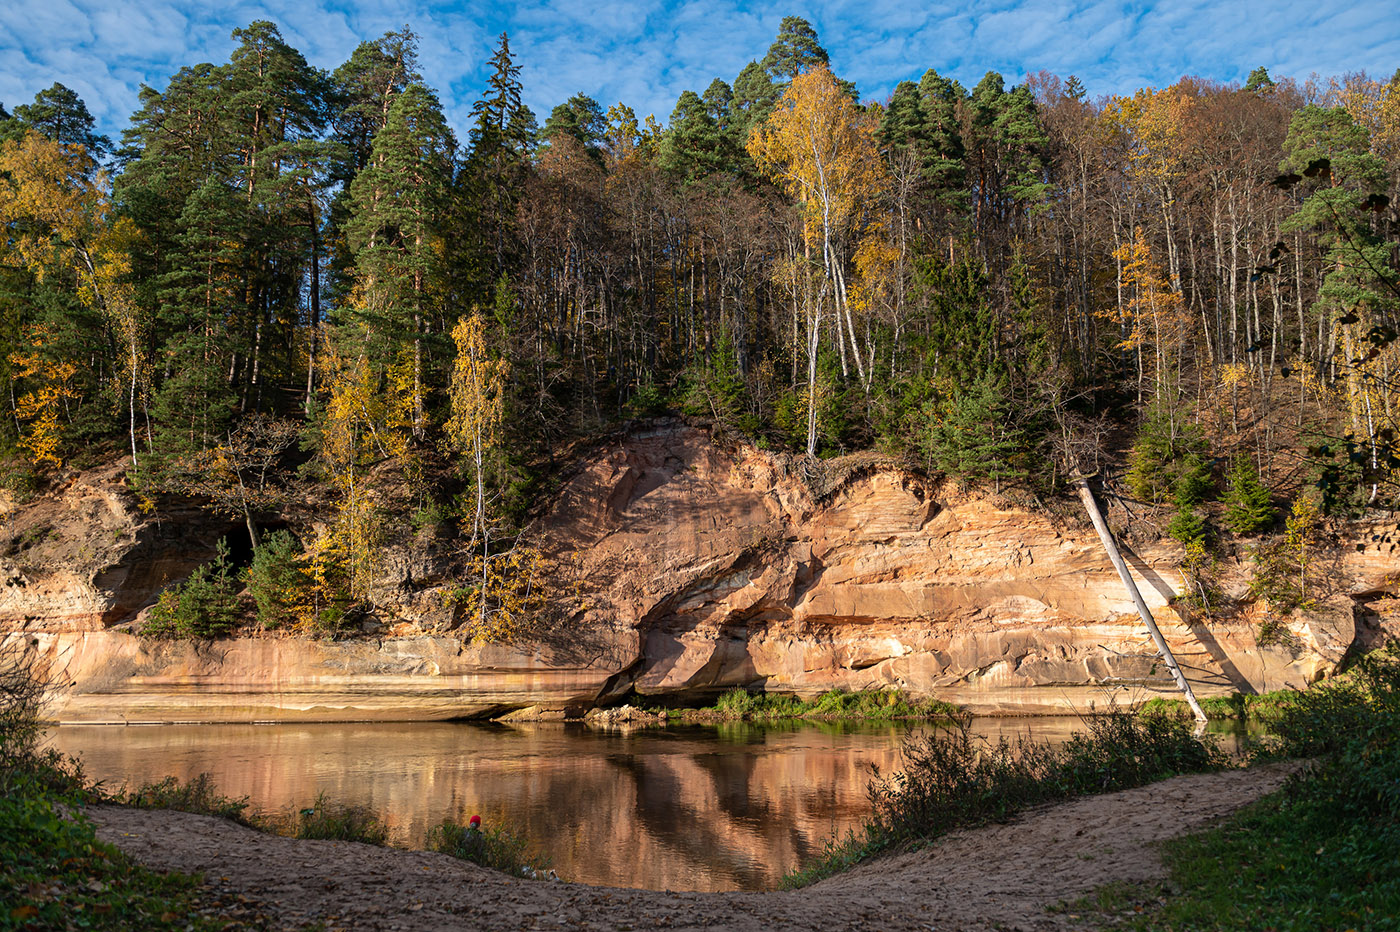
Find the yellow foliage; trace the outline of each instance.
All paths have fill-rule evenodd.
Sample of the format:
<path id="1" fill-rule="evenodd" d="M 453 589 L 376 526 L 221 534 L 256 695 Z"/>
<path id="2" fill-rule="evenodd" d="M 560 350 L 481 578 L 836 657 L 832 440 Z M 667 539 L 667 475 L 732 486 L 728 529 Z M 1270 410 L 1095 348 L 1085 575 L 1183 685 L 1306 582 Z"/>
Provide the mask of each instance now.
<path id="1" fill-rule="evenodd" d="M 402 451 L 406 444 L 401 431 L 388 430 L 386 410 L 391 407 L 375 389 L 375 379 L 367 361 L 362 358 L 350 362 L 331 351 L 325 369 L 329 377 L 330 388 L 322 430 L 322 452 L 340 499 L 335 519 L 312 546 L 311 572 L 315 587 L 330 595 L 338 581 L 355 598 L 367 598 L 378 567 L 378 547 L 381 535 L 381 518 L 371 499 L 361 471 L 362 461 L 372 450 L 386 456 Z"/>
<path id="2" fill-rule="evenodd" d="M 1329 95 L 1351 115 L 1356 122 L 1367 130 L 1372 153 L 1393 165 L 1400 160 L 1400 82 L 1393 80 L 1383 83 L 1360 74 L 1351 74 L 1341 81 L 1333 78 Z"/>
<path id="3" fill-rule="evenodd" d="M 492 359 L 486 348 L 484 323 L 480 314 L 475 313 L 470 317 L 460 319 L 452 334 L 457 350 L 450 392 L 452 413 L 446 425 L 448 438 L 453 448 L 479 459 L 497 441 L 504 412 L 504 387 L 510 364 L 504 359 Z"/>
<path id="4" fill-rule="evenodd" d="M 61 417 L 68 402 L 80 396 L 71 383 L 78 367 L 71 362 L 57 361 L 43 351 L 51 335 L 44 327 L 36 327 L 29 331 L 30 347 L 28 351 L 19 350 L 9 354 L 9 363 L 15 367 L 13 377 L 34 382 L 36 386 L 17 398 L 14 417 L 26 425 L 19 442 L 21 447 L 28 450 L 33 464 L 50 463 L 56 467 L 63 465 L 59 450 L 61 442 Z"/>
<path id="5" fill-rule="evenodd" d="M 820 66 L 795 77 L 766 123 L 755 129 L 746 146 L 760 168 L 793 197 L 801 200 L 808 243 L 816 244 L 822 232 L 834 239 L 855 223 L 884 189 L 885 173 L 876 138 L 877 116 L 861 112 L 849 95 L 842 90 L 826 66 Z"/>
<path id="6" fill-rule="evenodd" d="M 94 162 L 81 146 L 58 144 L 30 130 L 23 138 L 0 144 L 0 225 L 8 229 L 12 247 L 39 282 L 58 271 L 73 277 L 80 302 L 108 317 L 125 347 L 133 452 L 135 457 L 135 402 L 142 376 L 141 322 L 130 279 L 130 255 L 139 238 L 134 223 L 126 218 L 115 218 L 104 174 L 94 171 Z"/>
<path id="7" fill-rule="evenodd" d="M 1240 363 L 1229 363 L 1222 366 L 1219 371 L 1220 386 L 1227 388 L 1250 384 L 1250 371 L 1247 365 Z"/>
<path id="8" fill-rule="evenodd" d="M 1113 254 L 1123 265 L 1123 284 L 1129 296 L 1122 308 L 1114 307 L 1099 315 L 1127 325 L 1128 333 L 1119 346 L 1124 349 L 1149 348 L 1154 354 L 1159 391 L 1163 387 L 1173 354 L 1179 352 L 1191 333 L 1191 321 L 1186 311 L 1181 293 L 1174 290 L 1157 265 L 1142 228 L 1138 226 L 1133 242 L 1124 244 Z"/>
<path id="9" fill-rule="evenodd" d="M 1184 129 L 1194 105 L 1194 98 L 1173 86 L 1162 90 L 1142 89 L 1131 97 L 1118 96 L 1111 98 L 1101 118 L 1109 128 L 1119 130 L 1128 144 L 1127 154 L 1133 173 L 1142 181 L 1168 189 L 1185 171 Z"/>
<path id="10" fill-rule="evenodd" d="M 901 257 L 900 251 L 889 238 L 888 223 L 882 220 L 873 225 L 861 239 L 854 256 L 855 263 L 859 276 L 851 289 L 850 304 L 853 309 L 864 311 L 892 303 L 892 296 L 898 283 Z"/>
<path id="11" fill-rule="evenodd" d="M 464 610 L 463 634 L 472 639 L 490 642 L 510 641 L 529 632 L 546 607 L 545 590 L 546 565 L 544 557 L 535 548 L 519 544 L 510 551 L 488 557 L 476 556 L 467 569 L 470 582 L 448 596 L 449 603 L 462 606 Z"/>
<path id="12" fill-rule="evenodd" d="M 1310 604 L 1307 598 L 1309 550 L 1316 544 L 1319 534 L 1321 518 L 1320 505 L 1316 497 L 1305 493 L 1294 500 L 1290 514 L 1285 523 L 1285 549 L 1298 567 L 1300 603 L 1306 606 Z"/>

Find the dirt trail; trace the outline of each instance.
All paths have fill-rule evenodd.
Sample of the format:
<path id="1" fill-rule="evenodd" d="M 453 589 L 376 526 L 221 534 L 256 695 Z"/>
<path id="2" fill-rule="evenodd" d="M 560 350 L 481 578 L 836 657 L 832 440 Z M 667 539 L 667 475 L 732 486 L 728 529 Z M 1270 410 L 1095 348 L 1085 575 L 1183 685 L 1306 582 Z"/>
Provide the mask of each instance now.
<path id="1" fill-rule="evenodd" d="M 329 930 L 643 930 L 938 930 L 1060 930 L 1076 926 L 1069 916 L 1048 914 L 1045 907 L 1114 881 L 1145 884 L 1165 875 L 1155 847 L 1160 840 L 1197 830 L 1280 786 L 1292 767 L 1276 766 L 1181 777 L 1142 788 L 1041 808 L 1006 824 L 951 834 L 931 848 L 870 864 L 801 891 L 754 893 L 671 893 L 513 879 L 439 854 L 379 848 L 354 843 L 294 840 L 260 833 L 219 819 L 174 812 L 95 807 L 88 811 L 102 836 L 151 868 L 204 873 L 212 887 L 256 900 L 259 912 L 286 927 L 321 919 Z"/>

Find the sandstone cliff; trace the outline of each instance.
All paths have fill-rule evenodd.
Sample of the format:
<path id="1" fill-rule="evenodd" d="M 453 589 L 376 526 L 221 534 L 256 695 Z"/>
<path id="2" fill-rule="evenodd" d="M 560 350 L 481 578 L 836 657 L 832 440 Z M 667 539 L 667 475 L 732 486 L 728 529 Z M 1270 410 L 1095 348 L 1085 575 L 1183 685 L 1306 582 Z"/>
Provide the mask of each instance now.
<path id="1" fill-rule="evenodd" d="M 667 420 L 601 445 L 576 463 L 534 529 L 536 542 L 577 578 L 559 583 L 582 597 L 574 614 L 528 644 L 460 644 L 440 592 L 452 584 L 452 565 L 433 540 L 418 538 L 388 553 L 384 626 L 375 637 L 331 642 L 257 636 L 209 643 L 153 643 L 123 631 L 160 590 L 208 558 L 223 527 L 191 512 L 144 517 L 118 485 L 116 470 L 85 475 L 32 505 L 2 504 L 0 629 L 46 652 L 68 684 L 54 700 L 56 718 L 94 721 L 442 718 L 491 714 L 525 706 L 578 710 L 634 692 L 692 697 L 739 685 L 803 693 L 893 686 L 946 699 L 980 712 L 1032 713 L 1095 708 L 1172 692 L 1172 685 L 1091 528 L 1068 509 L 1060 516 L 939 485 L 868 456 L 814 464 L 745 447 L 717 447 L 702 430 Z M 1298 687 L 1330 671 L 1354 643 L 1375 641 L 1394 615 L 1397 531 L 1395 524 L 1354 526 L 1329 551 L 1331 590 L 1314 612 L 1277 619 L 1269 644 L 1257 637 L 1269 607 L 1249 604 L 1224 619 L 1193 619 L 1177 608 L 1179 549 L 1165 540 L 1128 549 L 1128 561 L 1183 667 L 1202 694 Z M 1226 587 L 1243 596 L 1243 569 L 1226 559 Z"/>

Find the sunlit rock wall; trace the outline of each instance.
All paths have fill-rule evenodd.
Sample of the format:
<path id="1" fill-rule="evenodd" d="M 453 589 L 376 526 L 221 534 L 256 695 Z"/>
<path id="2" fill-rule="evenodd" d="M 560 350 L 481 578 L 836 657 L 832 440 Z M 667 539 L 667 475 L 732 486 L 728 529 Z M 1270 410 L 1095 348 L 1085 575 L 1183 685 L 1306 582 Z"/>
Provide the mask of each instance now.
<path id="1" fill-rule="evenodd" d="M 953 701 L 979 712 L 1028 713 L 1096 709 L 1173 693 L 1172 684 L 1091 527 L 1069 506 L 1052 513 L 930 482 L 870 456 L 820 463 L 713 444 L 704 432 L 676 422 L 659 422 L 598 448 L 575 463 L 553 504 L 532 529 L 534 540 L 571 575 L 555 581 L 573 613 L 528 644 L 463 646 L 450 632 L 437 590 L 454 582 L 438 541 L 424 541 L 391 554 L 383 630 L 371 638 L 334 642 L 263 636 L 205 643 L 148 643 L 112 627 L 133 621 L 159 590 L 213 554 L 208 522 L 145 519 L 108 474 L 91 474 L 32 506 L 9 507 L 0 547 L 0 629 L 40 650 L 65 685 L 54 698 L 53 715 L 70 720 L 434 719 L 491 714 L 525 706 L 576 711 L 635 692 L 693 700 L 737 685 L 812 694 L 828 689 L 900 688 Z M 1393 524 L 1355 525 L 1326 549 L 1325 586 L 1313 611 L 1278 619 L 1268 643 L 1258 641 L 1269 607 L 1249 602 L 1226 618 L 1192 618 L 1177 610 L 1179 550 L 1168 540 L 1125 550 L 1128 562 L 1177 657 L 1202 694 L 1298 687 L 1332 670 L 1353 643 L 1374 644 L 1394 627 L 1398 532 Z M 1227 594 L 1244 598 L 1246 552 L 1221 561 Z"/>

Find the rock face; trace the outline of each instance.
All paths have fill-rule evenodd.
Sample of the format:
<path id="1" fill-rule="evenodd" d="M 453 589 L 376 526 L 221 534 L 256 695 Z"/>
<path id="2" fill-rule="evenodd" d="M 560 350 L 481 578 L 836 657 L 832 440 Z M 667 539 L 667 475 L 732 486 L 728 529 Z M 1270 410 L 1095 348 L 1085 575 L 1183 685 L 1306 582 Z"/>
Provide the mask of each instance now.
<path id="1" fill-rule="evenodd" d="M 214 556 L 216 539 L 227 529 L 222 523 L 194 522 L 195 509 L 165 515 L 159 520 L 147 519 L 140 511 L 136 498 L 120 486 L 122 465 L 77 475 L 55 492 L 24 506 L 0 497 L 0 631 L 71 632 L 99 631 L 132 620 L 140 609 L 152 603 L 163 587 L 186 578 L 194 569 Z"/>
<path id="2" fill-rule="evenodd" d="M 817 464 L 712 444 L 704 432 L 676 422 L 661 422 L 597 449 L 579 462 L 534 530 L 538 545 L 577 576 L 556 588 L 578 592 L 577 610 L 533 644 L 462 646 L 457 639 L 418 633 L 442 625 L 440 604 L 401 579 L 385 585 L 403 596 L 390 608 L 398 637 L 342 642 L 249 638 L 203 644 L 154 644 L 109 629 L 151 601 L 165 578 L 178 579 L 209 555 L 167 527 L 164 545 L 103 476 L 76 485 L 48 507 L 83 516 L 115 542 L 87 559 L 19 568 L 15 542 L 36 526 L 69 526 L 22 508 L 13 514 L 0 572 L 24 574 L 0 596 L 0 629 L 33 639 L 72 683 L 56 699 L 55 714 L 65 720 L 198 720 L 451 718 L 524 708 L 580 710 L 634 693 L 694 696 L 740 686 L 813 694 L 824 690 L 896 687 L 949 700 L 979 712 L 1028 713 L 1094 709 L 1174 693 L 1139 619 L 1088 523 L 961 492 L 866 457 Z M 1179 550 L 1167 541 L 1124 553 L 1153 612 L 1187 674 L 1202 694 L 1298 687 L 1330 671 L 1355 640 L 1374 640 L 1392 616 L 1397 530 L 1368 526 L 1334 548 L 1334 592 L 1307 615 L 1274 620 L 1266 644 L 1257 636 L 1268 609 L 1257 604 L 1225 621 L 1193 620 L 1177 610 Z M 55 551 L 73 543 L 63 536 L 41 544 Z"/>

